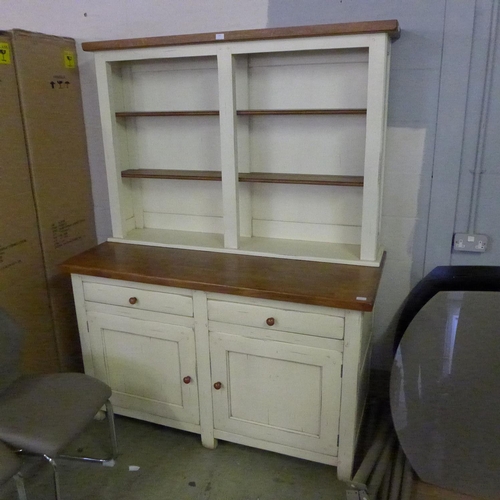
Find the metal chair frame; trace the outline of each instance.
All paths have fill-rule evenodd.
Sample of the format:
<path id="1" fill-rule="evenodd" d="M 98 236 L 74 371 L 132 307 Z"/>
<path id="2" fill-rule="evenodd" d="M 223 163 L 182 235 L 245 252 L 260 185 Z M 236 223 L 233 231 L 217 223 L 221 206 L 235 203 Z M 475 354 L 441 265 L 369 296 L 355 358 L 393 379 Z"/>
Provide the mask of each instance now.
<path id="1" fill-rule="evenodd" d="M 52 466 L 55 495 L 56 500 L 62 500 L 58 467 L 56 461 L 60 459 L 67 460 L 71 460 L 103 464 L 107 462 L 114 461 L 118 455 L 118 449 L 115 424 L 114 419 L 114 413 L 112 404 L 109 400 L 105 403 L 111 443 L 112 447 L 112 455 L 108 458 L 101 458 L 81 456 L 67 455 L 60 454 L 55 457 L 51 457 L 45 454 L 42 457 Z M 18 492 L 19 500 L 27 500 L 22 476 L 18 473 L 15 477 Z M 35 456 L 40 456 L 36 454 L 30 453 L 23 450 L 15 450 L 21 454 Z"/>

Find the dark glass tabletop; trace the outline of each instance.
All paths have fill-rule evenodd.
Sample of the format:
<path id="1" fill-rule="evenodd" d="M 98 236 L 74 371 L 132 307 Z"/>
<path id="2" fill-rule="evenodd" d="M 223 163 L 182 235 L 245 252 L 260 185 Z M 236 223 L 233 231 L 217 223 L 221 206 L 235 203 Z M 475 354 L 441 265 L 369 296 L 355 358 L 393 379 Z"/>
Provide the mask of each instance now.
<path id="1" fill-rule="evenodd" d="M 418 476 L 424 481 L 453 490 L 490 499 L 500 499 L 500 292 L 448 291 L 436 293 L 417 313 L 402 336 L 393 364 L 391 376 L 391 409 L 397 433 L 403 449 Z"/>

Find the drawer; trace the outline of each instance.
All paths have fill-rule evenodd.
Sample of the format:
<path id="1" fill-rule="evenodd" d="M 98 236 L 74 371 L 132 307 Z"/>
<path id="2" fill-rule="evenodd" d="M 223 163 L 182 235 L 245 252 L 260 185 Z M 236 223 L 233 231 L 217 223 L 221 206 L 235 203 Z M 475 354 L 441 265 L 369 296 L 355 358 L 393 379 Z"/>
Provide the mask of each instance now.
<path id="1" fill-rule="evenodd" d="M 343 339 L 344 331 L 344 317 L 300 311 L 240 303 L 214 300 L 208 300 L 208 320 L 213 321 L 269 329 L 324 337 L 336 339 Z"/>
<path id="2" fill-rule="evenodd" d="M 84 295 L 86 301 L 101 303 L 135 309 L 145 310 L 184 316 L 193 317 L 193 304 L 192 297 L 173 293 L 145 290 L 138 288 L 85 282 L 83 283 Z"/>

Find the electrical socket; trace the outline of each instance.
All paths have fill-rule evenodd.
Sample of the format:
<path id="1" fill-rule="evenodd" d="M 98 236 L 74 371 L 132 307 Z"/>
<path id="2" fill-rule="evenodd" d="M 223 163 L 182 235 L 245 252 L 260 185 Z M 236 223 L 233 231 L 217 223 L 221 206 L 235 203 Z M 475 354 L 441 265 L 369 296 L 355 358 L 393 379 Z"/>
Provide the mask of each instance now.
<path id="1" fill-rule="evenodd" d="M 453 249 L 457 251 L 472 252 L 479 252 L 481 253 L 486 251 L 488 242 L 488 237 L 485 235 L 466 233 L 455 233 L 453 245 Z"/>

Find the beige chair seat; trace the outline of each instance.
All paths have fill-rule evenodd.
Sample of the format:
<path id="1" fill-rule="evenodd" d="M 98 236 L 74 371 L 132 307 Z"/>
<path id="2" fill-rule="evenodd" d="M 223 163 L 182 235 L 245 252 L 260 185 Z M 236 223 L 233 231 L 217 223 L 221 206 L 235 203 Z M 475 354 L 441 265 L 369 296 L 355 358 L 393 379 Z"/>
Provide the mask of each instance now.
<path id="1" fill-rule="evenodd" d="M 76 437 L 88 424 L 101 407 L 111 395 L 111 390 L 107 385 L 96 379 L 80 373 L 61 373 L 45 375 L 21 377 L 14 382 L 2 393 L 0 405 L 0 439 L 15 448 L 19 448 L 27 452 L 54 457 Z"/>

